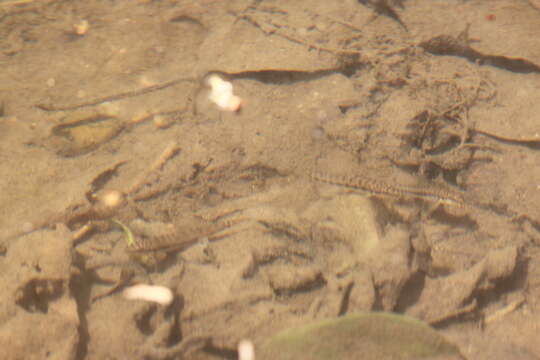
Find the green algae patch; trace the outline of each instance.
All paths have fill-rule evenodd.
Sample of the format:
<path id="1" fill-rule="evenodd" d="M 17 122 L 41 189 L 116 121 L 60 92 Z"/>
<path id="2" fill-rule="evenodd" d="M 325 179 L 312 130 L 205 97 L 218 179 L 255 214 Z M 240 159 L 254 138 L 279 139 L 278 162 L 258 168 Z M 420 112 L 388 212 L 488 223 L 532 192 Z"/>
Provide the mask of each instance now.
<path id="1" fill-rule="evenodd" d="M 257 360 L 296 360 L 300 359 L 321 360 L 351 360 L 355 359 L 370 360 L 390 360 L 451 359 L 455 360 L 462 359 L 456 346 L 449 343 L 433 329 L 426 324 L 410 317 L 389 313 L 355 313 L 347 316 L 315 322 L 301 327 L 286 330 L 274 336 L 256 350 Z"/>

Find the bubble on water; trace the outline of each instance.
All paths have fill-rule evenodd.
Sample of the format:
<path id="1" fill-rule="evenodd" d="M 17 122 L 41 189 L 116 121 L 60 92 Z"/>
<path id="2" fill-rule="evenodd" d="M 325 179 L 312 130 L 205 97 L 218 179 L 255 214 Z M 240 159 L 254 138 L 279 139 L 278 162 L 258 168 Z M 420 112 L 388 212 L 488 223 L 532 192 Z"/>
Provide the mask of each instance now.
<path id="1" fill-rule="evenodd" d="M 318 126 L 316 127 L 314 127 L 311 131 L 311 136 L 313 140 L 320 140 L 324 138 L 325 136 L 325 132 L 323 128 Z"/>
<path id="2" fill-rule="evenodd" d="M 323 123 L 327 121 L 328 121 L 328 116 L 329 118 L 327 111 L 323 110 L 324 109 L 319 109 L 316 113 L 316 119 L 318 123 Z"/>
<path id="3" fill-rule="evenodd" d="M 315 114 L 315 120 L 317 125 L 323 126 L 328 123 L 340 118 L 343 115 L 340 110 L 339 107 L 335 106 L 327 106 L 325 107 L 317 110 Z"/>

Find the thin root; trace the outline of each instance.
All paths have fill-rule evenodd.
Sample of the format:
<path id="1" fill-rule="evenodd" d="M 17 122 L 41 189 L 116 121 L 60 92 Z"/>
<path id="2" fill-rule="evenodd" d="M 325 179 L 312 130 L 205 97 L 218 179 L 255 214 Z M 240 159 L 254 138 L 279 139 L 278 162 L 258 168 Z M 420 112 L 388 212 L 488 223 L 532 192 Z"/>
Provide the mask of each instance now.
<path id="1" fill-rule="evenodd" d="M 133 183 L 127 190 L 126 194 L 130 195 L 135 193 L 147 184 L 148 179 L 150 175 L 162 169 L 163 165 L 180 151 L 179 145 L 175 142 L 170 142 L 167 146 L 157 159 L 153 163 L 148 170 Z"/>
<path id="2" fill-rule="evenodd" d="M 182 82 L 195 81 L 196 79 L 192 77 L 185 78 L 181 78 L 172 80 L 168 82 L 146 87 L 139 89 L 118 94 L 108 96 L 82 103 L 70 105 L 59 106 L 43 104 L 37 104 L 36 107 L 42 110 L 47 111 L 59 111 L 74 110 L 82 108 L 87 107 L 98 105 L 102 103 L 116 101 L 132 97 L 139 96 L 155 91 L 164 89 L 173 86 Z"/>

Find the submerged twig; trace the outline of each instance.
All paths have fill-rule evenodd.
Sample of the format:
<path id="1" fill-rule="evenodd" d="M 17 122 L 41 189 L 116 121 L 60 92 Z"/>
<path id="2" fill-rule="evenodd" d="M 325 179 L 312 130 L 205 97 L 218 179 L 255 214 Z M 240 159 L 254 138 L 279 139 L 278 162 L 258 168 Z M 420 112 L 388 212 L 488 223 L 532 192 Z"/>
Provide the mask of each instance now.
<path id="1" fill-rule="evenodd" d="M 167 82 L 142 88 L 136 90 L 130 91 L 108 96 L 77 104 L 60 106 L 44 104 L 38 104 L 35 106 L 44 111 L 60 111 L 73 110 L 96 105 L 106 102 L 116 101 L 131 97 L 140 96 L 155 91 L 164 89 L 173 86 L 182 82 L 196 81 L 196 78 L 192 77 L 185 77 L 183 78 L 175 79 Z"/>

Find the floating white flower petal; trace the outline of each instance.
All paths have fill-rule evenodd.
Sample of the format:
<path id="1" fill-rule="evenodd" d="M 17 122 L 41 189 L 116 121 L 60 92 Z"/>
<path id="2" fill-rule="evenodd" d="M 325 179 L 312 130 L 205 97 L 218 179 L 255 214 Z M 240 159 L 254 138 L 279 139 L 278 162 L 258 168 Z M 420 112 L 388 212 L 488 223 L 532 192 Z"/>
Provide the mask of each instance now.
<path id="1" fill-rule="evenodd" d="M 211 89 L 209 96 L 209 100 L 215 103 L 222 110 L 234 112 L 239 110 L 242 102 L 241 98 L 233 94 L 233 88 L 231 83 L 221 79 L 217 74 L 213 74 L 208 77 L 207 82 Z"/>
<path id="2" fill-rule="evenodd" d="M 253 360 L 255 359 L 254 346 L 252 342 L 248 340 L 241 340 L 239 344 L 238 343 L 238 348 L 239 360 Z"/>
<path id="3" fill-rule="evenodd" d="M 123 295 L 126 299 L 133 300 L 141 300 L 159 303 L 159 304 L 163 305 L 167 305 L 171 303 L 174 297 L 172 292 L 169 288 L 162 286 L 142 284 L 138 284 L 127 288 L 123 291 Z"/>

